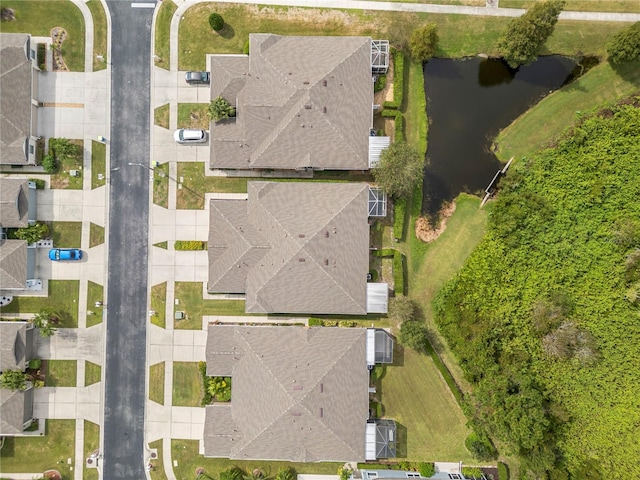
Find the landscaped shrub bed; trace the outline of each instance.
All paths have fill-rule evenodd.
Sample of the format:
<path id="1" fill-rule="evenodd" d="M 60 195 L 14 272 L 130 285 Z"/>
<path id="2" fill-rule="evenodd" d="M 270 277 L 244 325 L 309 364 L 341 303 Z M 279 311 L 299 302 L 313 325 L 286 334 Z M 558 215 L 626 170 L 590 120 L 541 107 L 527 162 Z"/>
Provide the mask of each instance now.
<path id="1" fill-rule="evenodd" d="M 201 402 L 202 407 L 208 405 L 215 401 L 220 402 L 227 402 L 231 400 L 231 377 L 211 377 L 206 375 L 206 362 L 199 362 L 198 367 L 202 380 L 203 394 L 203 398 Z"/>
<path id="2" fill-rule="evenodd" d="M 394 286 L 394 292 L 396 295 L 400 294 L 405 295 L 404 280 L 404 271 L 406 262 L 404 254 L 396 250 L 393 256 L 393 264 Z"/>
<path id="3" fill-rule="evenodd" d="M 174 249 L 178 251 L 201 251 L 207 249 L 207 243 L 203 241 L 189 240 L 176 240 L 175 242 Z"/>
<path id="4" fill-rule="evenodd" d="M 404 53 L 393 48 L 392 53 L 394 65 L 393 82 L 393 101 L 385 101 L 383 104 L 383 108 L 388 109 L 399 109 L 402 105 L 404 89 Z"/>
<path id="5" fill-rule="evenodd" d="M 402 113 L 398 110 L 390 109 L 386 109 L 381 111 L 381 116 L 387 118 L 394 118 L 395 123 L 394 128 L 394 141 L 404 141 L 404 133 L 403 131 L 404 121 Z"/>

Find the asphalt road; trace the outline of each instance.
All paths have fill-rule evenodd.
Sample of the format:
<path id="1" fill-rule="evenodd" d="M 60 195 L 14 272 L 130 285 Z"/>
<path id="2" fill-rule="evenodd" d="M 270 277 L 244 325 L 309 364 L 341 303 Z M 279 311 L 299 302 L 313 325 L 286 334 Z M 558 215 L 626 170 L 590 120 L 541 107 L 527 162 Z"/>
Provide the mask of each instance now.
<path id="1" fill-rule="evenodd" d="M 107 0 L 111 18 L 111 99 L 110 164 L 111 171 L 110 190 L 107 317 L 103 443 L 103 479 L 108 480 L 121 479 L 132 480 L 145 478 L 144 452 L 145 370 L 146 345 L 149 197 L 149 170 L 133 163 L 148 165 L 150 154 L 150 73 L 151 25 L 153 8 L 132 8 L 130 1 Z"/>

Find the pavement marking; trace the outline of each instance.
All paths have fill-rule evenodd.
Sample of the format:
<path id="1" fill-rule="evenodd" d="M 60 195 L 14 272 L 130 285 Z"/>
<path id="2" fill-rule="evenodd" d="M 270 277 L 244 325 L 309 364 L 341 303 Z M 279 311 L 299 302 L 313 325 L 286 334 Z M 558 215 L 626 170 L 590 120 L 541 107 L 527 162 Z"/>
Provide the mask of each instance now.
<path id="1" fill-rule="evenodd" d="M 155 8 L 155 2 L 153 3 L 142 3 L 135 2 L 131 3 L 131 5 L 132 8 Z"/>

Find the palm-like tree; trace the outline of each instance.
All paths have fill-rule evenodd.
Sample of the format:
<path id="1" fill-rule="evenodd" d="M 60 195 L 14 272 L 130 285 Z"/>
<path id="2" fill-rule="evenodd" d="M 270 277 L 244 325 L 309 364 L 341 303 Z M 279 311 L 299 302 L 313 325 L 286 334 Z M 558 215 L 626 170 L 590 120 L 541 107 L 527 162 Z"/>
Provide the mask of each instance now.
<path id="1" fill-rule="evenodd" d="M 243 475 L 243 480 L 273 480 L 274 477 L 269 473 L 265 473 L 263 470 L 256 468 L 257 469 L 250 470 L 250 472 Z"/>
<path id="2" fill-rule="evenodd" d="M 223 97 L 220 96 L 210 102 L 209 109 L 209 116 L 213 121 L 217 121 L 235 116 L 235 107 L 231 106 Z"/>
<path id="3" fill-rule="evenodd" d="M 57 329 L 56 325 L 58 317 L 56 313 L 51 309 L 45 307 L 40 310 L 31 320 L 34 326 L 39 329 L 40 335 L 44 337 L 49 337 L 53 335 Z"/>

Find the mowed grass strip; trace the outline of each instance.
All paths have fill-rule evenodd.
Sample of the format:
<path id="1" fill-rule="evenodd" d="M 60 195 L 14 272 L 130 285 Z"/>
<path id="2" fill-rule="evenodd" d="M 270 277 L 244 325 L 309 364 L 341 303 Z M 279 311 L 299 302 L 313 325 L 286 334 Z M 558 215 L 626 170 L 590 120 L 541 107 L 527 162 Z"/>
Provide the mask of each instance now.
<path id="1" fill-rule="evenodd" d="M 398 455 L 413 461 L 460 461 L 469 462 L 474 459 L 464 446 L 464 440 L 470 431 L 466 426 L 466 419 L 430 357 L 408 349 L 404 349 L 402 366 L 387 366 L 381 389 L 377 394 L 384 406 L 384 416 L 395 420 L 400 426 L 398 430 Z"/>
<path id="2" fill-rule="evenodd" d="M 48 285 L 49 297 L 30 297 L 20 296 L 14 297 L 13 301 L 8 305 L 0 308 L 0 314 L 11 313 L 37 313 L 44 308 L 48 308 L 52 310 L 61 317 L 60 322 L 57 326 L 60 328 L 77 328 L 79 288 L 79 280 L 49 280 Z"/>
<path id="3" fill-rule="evenodd" d="M 247 461 L 216 458 L 206 458 L 199 454 L 198 440 L 171 440 L 172 460 L 178 464 L 174 468 L 174 473 L 177 478 L 184 479 L 192 478 L 196 468 L 201 467 L 205 469 L 205 473 L 212 478 L 219 478 L 220 472 L 233 466 L 237 466 L 249 472 L 255 468 L 259 468 L 274 475 L 279 469 L 290 467 L 294 469 L 297 474 L 335 475 L 342 463 L 331 463 L 327 462 L 313 463 L 301 463 L 266 461 Z"/>
<path id="4" fill-rule="evenodd" d="M 207 300 L 203 299 L 203 284 L 198 282 L 175 282 L 175 298 L 179 301 L 175 306 L 175 311 L 180 311 L 185 312 L 186 318 L 182 320 L 175 320 L 174 325 L 174 329 L 202 329 L 202 319 L 203 315 L 238 316 L 245 315 L 245 302 L 242 300 Z"/>
<path id="5" fill-rule="evenodd" d="M 101 366 L 85 360 L 85 386 L 88 386 L 97 383 L 101 381 Z"/>
<path id="6" fill-rule="evenodd" d="M 84 455 L 86 459 L 95 451 L 99 449 L 100 445 L 99 443 L 100 439 L 100 426 L 92 422 L 85 420 L 84 423 Z M 98 480 L 99 477 L 97 469 L 93 468 L 89 469 L 85 466 L 83 472 L 83 480 Z"/>
<path id="7" fill-rule="evenodd" d="M 574 82 L 549 95 L 517 119 L 499 134 L 495 142 L 497 147 L 496 154 L 501 161 L 506 162 L 511 158 L 520 159 L 548 145 L 566 129 L 578 121 L 580 114 L 627 96 L 640 90 L 640 61 L 624 64 L 614 69 L 607 61 L 593 68 Z"/>
<path id="8" fill-rule="evenodd" d="M 96 71 L 102 70 L 106 68 L 107 56 L 107 20 L 104 8 L 100 0 L 89 0 L 86 4 L 89 9 L 90 9 L 93 20 L 94 39 L 93 52 L 94 56 L 93 65 L 93 70 Z M 98 59 L 99 54 L 103 57 L 104 61 Z"/>
<path id="9" fill-rule="evenodd" d="M 173 381 L 172 406 L 200 407 L 203 396 L 202 387 L 202 379 L 196 362 L 173 362 Z"/>
<path id="10" fill-rule="evenodd" d="M 62 45 L 62 55 L 67 66 L 71 71 L 84 72 L 85 28 L 82 12 L 72 2 L 65 0 L 3 0 L 0 4 L 0 8 L 10 8 L 14 11 L 16 19 L 12 21 L 1 21 L 0 26 L 0 32 L 13 33 L 29 33 L 34 36 L 50 37 L 50 30 L 55 27 L 63 27 L 68 34 Z"/>
<path id="11" fill-rule="evenodd" d="M 77 360 L 46 360 L 46 375 L 45 386 L 50 387 L 75 387 L 77 378 Z"/>
<path id="12" fill-rule="evenodd" d="M 159 327 L 164 328 L 166 327 L 166 297 L 167 283 L 165 282 L 152 286 L 150 304 L 151 310 L 155 312 L 150 318 L 151 323 Z"/>
<path id="13" fill-rule="evenodd" d="M 170 121 L 170 106 L 168 103 L 157 107 L 154 110 L 154 124 L 162 127 L 168 129 Z"/>
<path id="14" fill-rule="evenodd" d="M 91 160 L 92 164 L 91 168 L 92 180 L 92 190 L 106 184 L 106 144 L 92 140 L 92 153 Z M 103 178 L 99 178 L 101 174 Z"/>
<path id="15" fill-rule="evenodd" d="M 151 461 L 152 468 L 149 473 L 151 480 L 168 480 L 164 469 L 163 458 L 163 440 L 161 439 L 156 441 L 149 444 L 149 449 L 157 449 L 157 459 Z"/>
<path id="16" fill-rule="evenodd" d="M 153 203 L 164 208 L 168 208 L 169 167 L 169 163 L 164 163 L 154 168 L 153 183 Z"/>
<path id="17" fill-rule="evenodd" d="M 496 42 L 508 25 L 510 18 L 404 12 L 362 11 L 327 9 L 274 7 L 249 5 L 202 3 L 193 6 L 184 13 L 179 30 L 179 70 L 205 69 L 205 54 L 210 53 L 241 53 L 250 33 L 263 32 L 277 32 L 282 35 L 367 35 L 372 37 L 389 39 L 393 45 L 406 45 L 413 29 L 427 22 L 435 23 L 438 28 L 439 41 L 436 56 L 457 58 L 482 53 L 497 55 Z M 550 52 L 572 56 L 580 52 L 589 55 L 603 55 L 607 39 L 627 25 L 622 23 L 600 22 L 574 22 L 560 21 L 547 45 Z M 212 31 L 207 21 L 208 15 L 215 11 L 224 17 L 226 25 L 225 34 L 220 34 Z"/>
<path id="18" fill-rule="evenodd" d="M 579 11 L 608 12 L 640 13 L 640 3 L 636 0 L 568 0 L 564 8 L 565 11 Z M 499 6 L 503 8 L 521 8 L 526 9 L 530 8 L 536 3 L 541 2 L 545 0 L 500 0 Z"/>
<path id="19" fill-rule="evenodd" d="M 157 66 L 168 70 L 170 67 L 170 25 L 173 15 L 177 9 L 177 5 L 172 1 L 164 1 L 166 2 L 161 2 L 156 20 L 155 31 L 155 54 L 158 58 L 155 63 Z"/>
<path id="20" fill-rule="evenodd" d="M 177 128 L 196 128 L 209 130 L 210 126 L 210 121 L 208 115 L 209 104 L 195 103 L 178 103 L 178 113 Z"/>
<path id="21" fill-rule="evenodd" d="M 165 368 L 165 362 L 161 362 L 150 366 L 149 377 L 149 399 L 164 406 L 164 390 Z M 174 374 L 175 376 L 175 369 Z"/>
<path id="22" fill-rule="evenodd" d="M 90 327 L 98 324 L 102 322 L 103 308 L 102 306 L 96 306 L 96 302 L 103 302 L 104 294 L 104 287 L 91 281 L 88 281 L 87 306 L 87 312 L 91 311 L 94 314 L 87 314 L 86 321 L 86 327 Z"/>
<path id="23" fill-rule="evenodd" d="M 96 246 L 104 243 L 105 234 L 105 230 L 102 226 L 95 224 L 91 222 L 90 225 L 90 241 L 89 245 L 91 249 Z"/>
<path id="24" fill-rule="evenodd" d="M 4 437 L 4 443 L 0 453 L 0 462 L 3 477 L 10 477 L 9 473 L 26 473 L 43 472 L 50 469 L 56 469 L 61 473 L 64 480 L 70 480 L 74 478 L 72 470 L 75 456 L 75 420 L 46 420 L 46 432 L 44 436 Z M 71 463 L 67 463 L 70 457 Z"/>

